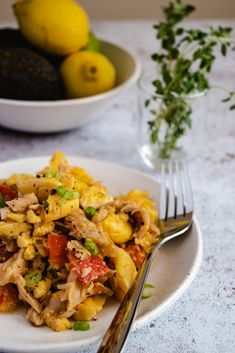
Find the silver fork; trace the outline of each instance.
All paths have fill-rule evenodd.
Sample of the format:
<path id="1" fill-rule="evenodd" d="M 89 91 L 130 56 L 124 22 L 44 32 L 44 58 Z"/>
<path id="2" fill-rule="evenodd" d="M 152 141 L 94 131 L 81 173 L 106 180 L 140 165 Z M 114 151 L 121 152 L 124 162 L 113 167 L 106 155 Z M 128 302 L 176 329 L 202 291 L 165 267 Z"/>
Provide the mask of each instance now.
<path id="1" fill-rule="evenodd" d="M 136 279 L 132 286 L 126 294 L 117 311 L 102 341 L 97 353 L 120 353 L 123 348 L 134 320 L 143 291 L 145 282 L 147 276 L 153 259 L 156 253 L 160 248 L 164 244 L 170 240 L 186 232 L 190 227 L 192 223 L 193 211 L 193 199 L 191 185 L 186 162 L 169 162 L 168 165 L 162 165 L 161 170 L 160 212 L 159 214 L 161 235 L 159 240 L 150 253 L 146 258 L 138 272 Z"/>

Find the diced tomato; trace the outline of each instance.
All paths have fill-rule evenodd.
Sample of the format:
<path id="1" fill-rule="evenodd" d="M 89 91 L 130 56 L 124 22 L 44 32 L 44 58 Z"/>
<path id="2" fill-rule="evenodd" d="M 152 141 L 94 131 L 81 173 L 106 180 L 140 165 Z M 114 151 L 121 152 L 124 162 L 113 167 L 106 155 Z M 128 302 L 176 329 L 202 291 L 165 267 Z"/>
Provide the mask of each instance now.
<path id="1" fill-rule="evenodd" d="M 10 258 L 11 254 L 11 253 L 7 251 L 6 246 L 7 245 L 0 245 L 0 263 L 4 262 Z"/>
<path id="2" fill-rule="evenodd" d="M 3 184 L 0 184 L 0 194 L 1 194 L 5 197 L 7 201 L 11 200 L 17 197 L 17 195 L 16 191 L 15 191 L 11 188 Z"/>
<path id="3" fill-rule="evenodd" d="M 0 286 L 0 312 L 9 312 L 15 310 L 17 304 L 19 300 L 18 297 L 18 292 L 16 286 L 15 286 L 12 284 L 7 284 L 3 286 Z"/>
<path id="4" fill-rule="evenodd" d="M 146 256 L 146 254 L 144 250 L 138 245 L 134 244 L 130 244 L 125 250 L 128 252 L 131 257 L 137 268 L 138 269 L 139 269 L 143 262 Z"/>
<path id="5" fill-rule="evenodd" d="M 63 265 L 68 261 L 66 252 L 68 240 L 66 236 L 64 235 L 53 234 L 49 234 L 48 237 L 48 242 L 49 256 L 50 260 L 53 264 L 62 266 Z"/>
<path id="6" fill-rule="evenodd" d="M 73 267 L 76 271 L 78 278 L 78 279 L 83 286 L 87 286 L 94 280 L 105 275 L 106 275 L 109 270 L 109 268 L 106 264 L 100 257 L 96 256 L 91 256 L 79 262 L 80 261 L 78 261 L 72 265 Z"/>

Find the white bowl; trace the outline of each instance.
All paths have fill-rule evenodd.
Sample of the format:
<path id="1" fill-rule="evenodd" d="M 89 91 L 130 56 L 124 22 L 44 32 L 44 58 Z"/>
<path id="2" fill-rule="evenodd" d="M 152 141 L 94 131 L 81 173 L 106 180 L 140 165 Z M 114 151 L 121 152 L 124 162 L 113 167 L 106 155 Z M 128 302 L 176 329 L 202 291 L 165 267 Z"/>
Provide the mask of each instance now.
<path id="1" fill-rule="evenodd" d="M 103 53 L 110 59 L 116 68 L 117 76 L 117 83 L 115 87 L 107 92 L 89 97 L 76 99 L 68 99 L 53 101 L 28 101 L 9 99 L 4 99 L 0 98 L 0 125 L 9 128 L 22 131 L 36 133 L 47 133 L 64 131 L 79 127 L 85 123 L 99 117 L 102 118 L 102 113 L 113 105 L 124 91 L 135 84 L 140 75 L 141 67 L 140 63 L 137 58 L 132 55 L 124 49 L 110 42 L 101 41 L 102 49 Z"/>

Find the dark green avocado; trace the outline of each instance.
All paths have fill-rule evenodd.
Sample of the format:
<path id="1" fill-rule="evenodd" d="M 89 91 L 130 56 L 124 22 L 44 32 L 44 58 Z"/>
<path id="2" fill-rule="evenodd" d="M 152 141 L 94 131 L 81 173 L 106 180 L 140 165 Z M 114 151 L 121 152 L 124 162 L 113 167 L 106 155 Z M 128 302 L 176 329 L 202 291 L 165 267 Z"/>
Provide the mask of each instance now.
<path id="1" fill-rule="evenodd" d="M 43 52 L 42 50 L 35 47 L 29 42 L 26 40 L 18 29 L 10 28 L 5 27 L 7 28 L 1 28 L 0 31 L 0 46 L 1 48 L 5 47 L 22 48 L 29 49 L 48 60 L 56 69 L 60 69 L 59 68 L 61 64 L 64 59 L 64 57 L 50 54 Z"/>
<path id="2" fill-rule="evenodd" d="M 0 39 L 0 98 L 4 98 L 24 100 L 52 100 L 61 99 L 62 95 L 62 83 L 58 72 L 47 59 L 27 48 L 6 46 L 2 45 Z"/>
<path id="3" fill-rule="evenodd" d="M 32 47 L 32 45 L 28 42 L 26 40 L 18 29 L 8 28 L 1 28 L 0 31 L 0 47 L 21 47 L 31 49 Z"/>

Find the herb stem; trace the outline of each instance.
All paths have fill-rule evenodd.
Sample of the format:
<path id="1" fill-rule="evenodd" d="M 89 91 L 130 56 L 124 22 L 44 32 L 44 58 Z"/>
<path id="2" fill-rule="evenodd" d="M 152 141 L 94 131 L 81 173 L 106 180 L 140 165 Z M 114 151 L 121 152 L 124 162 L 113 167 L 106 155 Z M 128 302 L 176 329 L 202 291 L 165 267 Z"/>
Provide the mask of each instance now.
<path id="1" fill-rule="evenodd" d="M 188 97 L 196 92 L 203 93 L 211 88 L 208 76 L 215 62 L 218 48 L 225 58 L 229 50 L 233 50 L 231 44 L 235 42 L 235 38 L 231 36 L 232 28 L 219 26 L 210 28 L 206 30 L 196 29 L 186 29 L 181 26 L 181 22 L 190 14 L 195 10 L 194 6 L 187 4 L 183 4 L 181 0 L 172 0 L 164 9 L 165 20 L 154 25 L 156 32 L 156 36 L 159 41 L 159 50 L 151 56 L 156 63 L 157 78 L 153 82 L 155 89 L 155 94 L 146 100 L 148 107 L 151 102 L 157 103 L 155 109 L 148 110 L 155 119 L 148 122 L 149 126 L 151 142 L 159 144 L 159 155 L 163 158 L 169 158 L 172 151 L 178 148 L 177 145 L 178 141 L 192 125 L 192 109 Z M 228 95 L 222 102 L 231 101 L 235 96 L 234 92 L 227 91 Z M 231 104 L 230 109 L 235 109 L 235 104 Z M 160 103 L 154 101 L 162 99 Z"/>
<path id="2" fill-rule="evenodd" d="M 211 85 L 211 88 L 214 89 L 218 89 L 222 90 L 228 94 L 232 94 L 234 97 L 235 93 L 235 92 L 232 92 L 225 87 L 220 85 Z"/>

